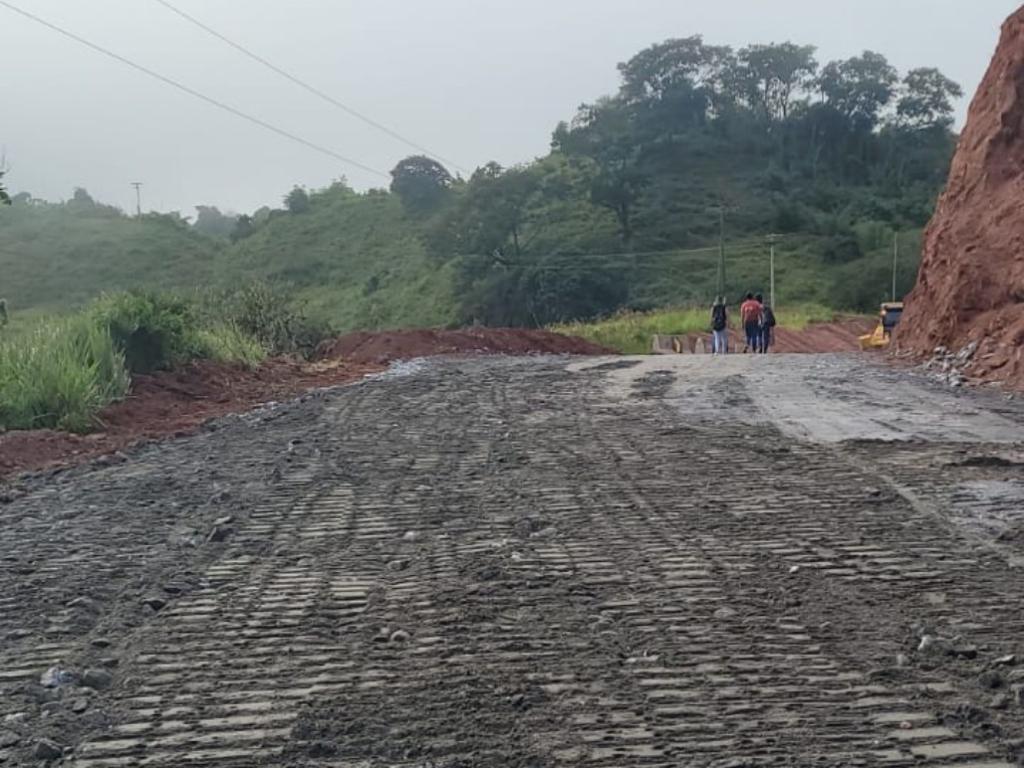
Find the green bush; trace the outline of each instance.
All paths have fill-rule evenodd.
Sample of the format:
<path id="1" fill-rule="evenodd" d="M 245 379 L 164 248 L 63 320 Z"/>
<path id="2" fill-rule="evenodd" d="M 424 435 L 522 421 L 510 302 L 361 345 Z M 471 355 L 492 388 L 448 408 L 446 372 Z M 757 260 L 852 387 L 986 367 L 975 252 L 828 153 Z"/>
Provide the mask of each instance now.
<path id="1" fill-rule="evenodd" d="M 324 323 L 311 320 L 286 289 L 261 281 L 255 281 L 237 290 L 210 294 L 203 301 L 203 313 L 208 323 L 215 326 L 227 326 L 254 339 L 267 354 L 310 354 L 321 341 L 330 335 L 330 328 Z"/>
<path id="2" fill-rule="evenodd" d="M 192 304 L 180 297 L 152 292 L 123 292 L 101 296 L 90 306 L 89 315 L 99 327 L 107 331 L 119 349 L 123 352 L 128 369 L 133 373 L 147 373 L 157 370 L 166 370 L 197 356 L 200 351 L 196 330 L 198 323 Z"/>
<path id="3" fill-rule="evenodd" d="M 127 394 L 130 382 L 123 354 L 106 331 L 86 317 L 78 316 L 70 319 L 40 321 L 16 336 L 0 340 L 0 426 L 6 429 L 56 428 L 77 432 L 87 431 L 95 425 L 95 414 L 106 405 Z"/>

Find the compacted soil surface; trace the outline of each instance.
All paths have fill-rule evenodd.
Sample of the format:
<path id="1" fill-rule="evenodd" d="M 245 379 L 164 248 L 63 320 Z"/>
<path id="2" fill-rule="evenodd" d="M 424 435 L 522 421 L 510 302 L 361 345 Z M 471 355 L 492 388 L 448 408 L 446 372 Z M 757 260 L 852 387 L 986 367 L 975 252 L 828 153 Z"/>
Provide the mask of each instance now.
<path id="1" fill-rule="evenodd" d="M 107 407 L 99 414 L 95 431 L 84 436 L 53 430 L 14 431 L 0 435 L 0 476 L 79 463 L 98 456 L 113 454 L 138 442 L 193 431 L 207 420 L 224 414 L 248 410 L 258 405 L 295 397 L 307 391 L 348 382 L 380 370 L 381 366 L 370 363 L 354 363 L 337 360 L 311 364 L 287 358 L 271 359 L 255 369 L 203 361 L 190 364 L 177 371 L 134 376 L 129 397 Z"/>
<path id="2" fill-rule="evenodd" d="M 1024 408 L 997 394 L 946 389 L 855 355 L 709 356 L 665 358 L 483 357 L 419 361 L 290 402 L 208 422 L 192 435 L 130 448 L 114 459 L 12 481 L 3 492 L 0 518 L 0 765 L 129 766 L 317 766 L 948 766 L 996 768 L 1018 765 L 1024 746 L 1024 527 Z"/>
<path id="3" fill-rule="evenodd" d="M 285 357 L 270 359 L 254 369 L 205 361 L 192 363 L 176 371 L 134 376 L 130 395 L 100 412 L 94 432 L 84 436 L 52 430 L 18 431 L 0 435 L 0 476 L 58 466 L 74 465 L 98 456 L 112 454 L 141 441 L 188 433 L 212 418 L 293 397 L 312 390 L 345 383 L 382 369 L 384 364 L 397 360 L 444 355 L 519 354 L 597 354 L 610 352 L 585 340 L 541 330 L 476 328 L 459 331 L 418 330 L 351 333 L 321 345 L 314 363 Z"/>

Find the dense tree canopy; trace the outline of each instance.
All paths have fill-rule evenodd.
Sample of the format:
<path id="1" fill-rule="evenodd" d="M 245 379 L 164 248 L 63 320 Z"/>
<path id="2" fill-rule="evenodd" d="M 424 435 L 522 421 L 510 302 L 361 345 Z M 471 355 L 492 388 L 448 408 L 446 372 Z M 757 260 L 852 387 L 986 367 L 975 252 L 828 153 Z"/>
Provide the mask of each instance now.
<path id="1" fill-rule="evenodd" d="M 706 44 L 700 35 L 655 44 L 618 66 L 622 80 L 619 92 L 581 106 L 575 117 L 554 129 L 551 158 L 509 171 L 493 165 L 480 169 L 467 184 L 453 187 L 458 201 L 443 217 L 433 249 L 442 255 L 461 254 L 465 291 L 475 297 L 469 317 L 493 317 L 482 306 L 518 307 L 520 312 L 500 312 L 502 319 L 532 322 L 574 312 L 604 312 L 647 295 L 671 296 L 654 285 L 657 275 L 624 267 L 615 279 L 630 286 L 629 298 L 596 288 L 582 279 L 609 273 L 617 264 L 596 266 L 589 253 L 624 253 L 618 265 L 628 264 L 628 253 L 661 249 L 693 249 L 716 241 L 719 212 L 727 209 L 733 237 L 779 232 L 814 239 L 816 256 L 824 266 L 855 265 L 883 247 L 857 233 L 868 228 L 916 229 L 926 222 L 948 166 L 955 140 L 950 130 L 958 87 L 935 69 L 913 70 L 902 77 L 883 55 L 873 51 L 820 65 L 814 47 L 787 42 L 733 48 Z M 567 300 L 535 302 L 541 284 L 534 273 L 550 273 L 551 254 L 562 254 L 559 268 L 607 299 L 585 307 Z M 586 239 L 567 222 L 553 223 L 554 209 L 565 215 L 564 200 L 573 199 L 573 214 L 581 218 L 587 204 L 611 217 Z"/>
<path id="2" fill-rule="evenodd" d="M 910 71 L 903 80 L 903 87 L 897 108 L 898 116 L 903 123 L 914 128 L 935 128 L 948 129 L 952 124 L 953 107 L 952 100 L 963 96 L 961 87 L 934 68 L 919 68 Z"/>
<path id="3" fill-rule="evenodd" d="M 431 210 L 441 203 L 454 182 L 453 177 L 442 164 L 426 156 L 419 155 L 405 158 L 391 171 L 392 180 L 390 188 L 401 200 L 408 210 L 422 212 Z"/>
<path id="4" fill-rule="evenodd" d="M 235 215 L 229 215 L 222 213 L 216 206 L 196 205 L 197 216 L 193 226 L 196 231 L 213 237 L 224 238 L 230 237 L 235 230 L 239 217 Z"/>
<path id="5" fill-rule="evenodd" d="M 310 201 L 309 196 L 306 190 L 300 186 L 296 186 L 285 196 L 284 200 L 287 210 L 293 214 L 299 214 L 306 213 L 310 208 Z"/>

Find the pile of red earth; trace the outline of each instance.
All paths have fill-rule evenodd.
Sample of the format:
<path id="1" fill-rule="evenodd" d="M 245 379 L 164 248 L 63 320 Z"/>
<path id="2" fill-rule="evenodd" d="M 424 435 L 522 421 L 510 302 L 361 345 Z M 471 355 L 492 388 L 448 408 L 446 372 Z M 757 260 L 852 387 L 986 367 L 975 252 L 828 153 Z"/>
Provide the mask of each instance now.
<path id="1" fill-rule="evenodd" d="M 926 233 L 918 282 L 907 301 L 907 308 L 896 336 L 897 349 L 921 357 L 932 356 L 941 348 L 955 355 L 971 346 L 973 353 L 963 372 L 968 379 L 1024 386 L 1024 362 L 1021 345 L 1024 340 L 1024 197 L 1024 7 L 1005 22 L 999 47 L 972 103 L 951 169 L 949 182 Z"/>
<path id="2" fill-rule="evenodd" d="M 582 339 L 542 330 L 487 328 L 472 328 L 461 330 L 407 330 L 387 332 L 355 332 L 323 344 L 317 351 L 318 359 L 343 359 L 347 361 L 384 364 L 393 361 L 440 355 L 491 354 L 526 355 L 557 354 L 594 355 L 615 353 L 610 350 Z"/>
<path id="3" fill-rule="evenodd" d="M 818 323 L 809 325 L 801 331 L 782 328 L 777 329 L 773 349 L 776 353 L 818 353 L 851 352 L 860 350 L 860 336 L 872 333 L 878 322 L 876 318 L 857 317 L 839 320 L 829 323 Z"/>

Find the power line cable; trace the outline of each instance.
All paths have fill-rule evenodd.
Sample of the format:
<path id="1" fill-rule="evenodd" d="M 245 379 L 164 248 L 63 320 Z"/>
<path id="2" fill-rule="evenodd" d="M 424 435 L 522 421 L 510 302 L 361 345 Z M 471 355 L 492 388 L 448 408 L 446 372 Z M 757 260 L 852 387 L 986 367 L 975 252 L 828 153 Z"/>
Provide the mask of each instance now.
<path id="1" fill-rule="evenodd" d="M 552 253 L 536 255 L 536 259 L 557 259 L 562 262 L 579 261 L 565 264 L 567 267 L 587 265 L 585 260 L 664 256 L 686 256 L 702 254 L 713 256 L 719 253 L 719 245 L 688 249 L 672 249 L 632 252 L 592 253 Z M 735 255 L 749 255 L 762 252 L 764 248 L 762 241 L 755 239 L 734 241 L 727 244 L 727 253 Z M 544 266 L 538 261 L 505 261 L 499 262 L 508 267 L 531 267 Z M 466 254 L 470 258 L 484 258 L 487 254 Z M 625 263 L 613 266 L 630 266 Z"/>
<path id="2" fill-rule="evenodd" d="M 250 58 L 284 78 L 348 114 L 408 146 L 445 163 L 466 175 L 470 172 L 453 161 L 446 158 L 407 138 L 401 134 L 342 102 L 269 61 L 265 58 L 231 39 L 166 0 L 154 0 L 159 4 Z"/>
<path id="3" fill-rule="evenodd" d="M 383 178 L 391 178 L 388 174 L 308 140 L 202 93 L 101 46 L 18 7 L 6 0 L 0 0 L 0 5 L 85 46 L 207 103 L 279 135 L 347 164 Z"/>

